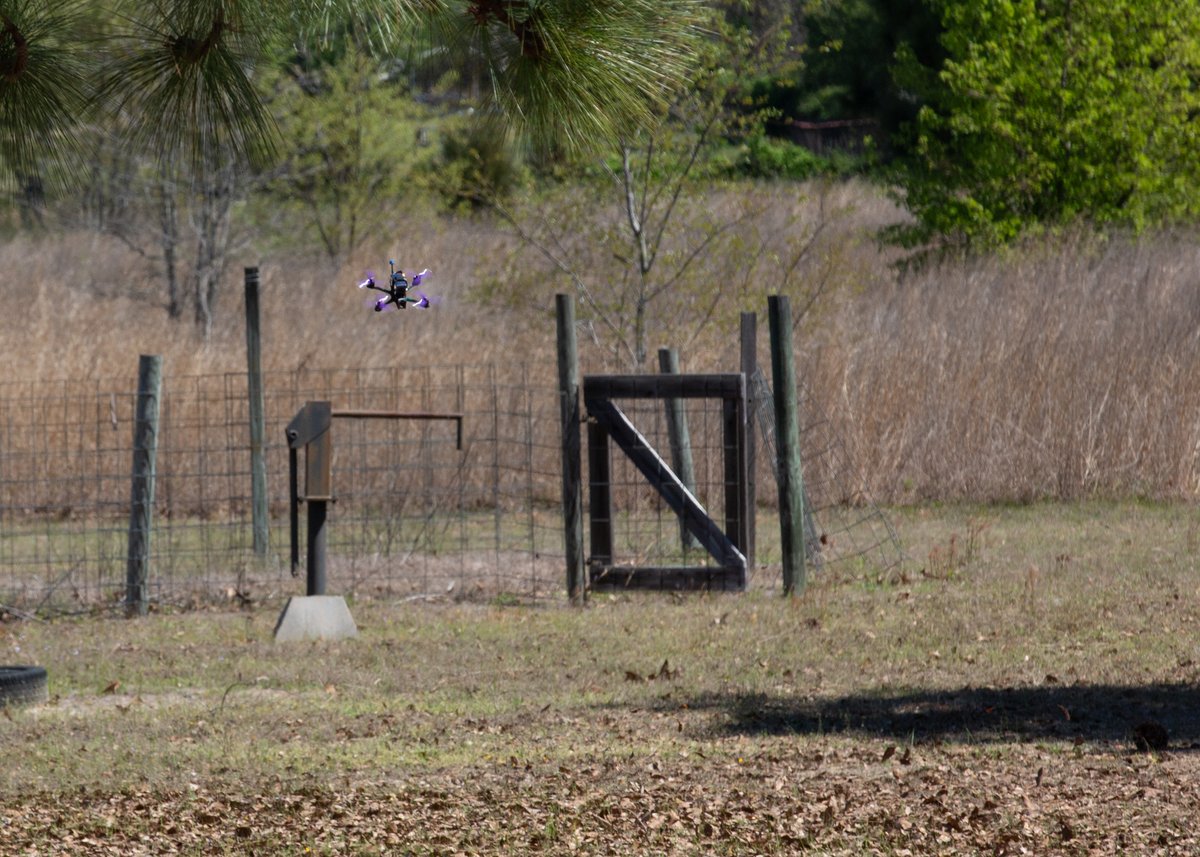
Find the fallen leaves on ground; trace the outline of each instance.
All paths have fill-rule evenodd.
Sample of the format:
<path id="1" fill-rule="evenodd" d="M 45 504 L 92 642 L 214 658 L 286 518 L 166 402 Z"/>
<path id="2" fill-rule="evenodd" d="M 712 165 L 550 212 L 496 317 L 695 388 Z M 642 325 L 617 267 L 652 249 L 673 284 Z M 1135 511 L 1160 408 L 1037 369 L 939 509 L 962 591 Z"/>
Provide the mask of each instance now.
<path id="1" fill-rule="evenodd" d="M 301 778 L 250 783 L 234 780 L 110 789 L 100 785 L 64 793 L 30 791 L 6 796 L 0 815 L 0 833 L 8 853 L 36 855 L 243 854 L 385 854 L 430 853 L 489 855 L 516 853 L 790 854 L 808 851 L 833 854 L 1195 854 L 1200 842 L 1192 822 L 1200 811 L 1200 760 L 1188 753 L 1157 759 L 1116 749 L 1080 756 L 1044 749 L 918 745 L 905 766 L 890 742 L 838 743 L 827 752 L 790 753 L 787 741 L 775 741 L 732 758 L 726 754 L 579 758 L 572 764 L 506 762 L 337 784 Z"/>

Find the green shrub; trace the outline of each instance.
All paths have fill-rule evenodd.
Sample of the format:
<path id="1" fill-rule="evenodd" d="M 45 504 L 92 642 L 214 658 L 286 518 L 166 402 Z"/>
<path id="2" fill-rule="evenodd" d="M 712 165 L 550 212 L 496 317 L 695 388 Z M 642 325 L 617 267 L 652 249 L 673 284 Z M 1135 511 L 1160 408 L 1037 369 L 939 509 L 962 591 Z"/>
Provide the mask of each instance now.
<path id="1" fill-rule="evenodd" d="M 508 197 L 526 181 L 528 171 L 522 160 L 502 132 L 486 123 L 467 122 L 458 127 L 446 130 L 442 138 L 441 156 L 437 164 L 433 185 L 439 192 L 450 209 L 482 209 L 492 202 Z"/>
<path id="2" fill-rule="evenodd" d="M 751 177 L 804 180 L 830 170 L 828 161 L 804 147 L 787 141 L 773 139 L 763 134 L 749 138 L 744 146 L 745 153 L 740 166 L 743 173 Z"/>

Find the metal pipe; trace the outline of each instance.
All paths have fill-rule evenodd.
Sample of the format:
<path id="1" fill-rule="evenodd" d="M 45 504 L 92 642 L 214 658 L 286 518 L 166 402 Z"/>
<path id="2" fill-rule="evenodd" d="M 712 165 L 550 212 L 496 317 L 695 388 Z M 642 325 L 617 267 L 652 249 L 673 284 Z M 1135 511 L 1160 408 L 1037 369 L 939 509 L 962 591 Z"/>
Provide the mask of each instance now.
<path id="1" fill-rule="evenodd" d="M 330 412 L 332 417 L 356 419 L 397 419 L 420 420 L 453 420 L 456 424 L 456 449 L 461 450 L 463 446 L 463 414 L 454 412 L 439 413 L 435 412 L 408 412 L 356 409 L 334 409 Z"/>
<path id="2" fill-rule="evenodd" d="M 326 531 L 327 501 L 310 499 L 307 502 L 307 567 L 306 594 L 310 596 L 317 595 L 324 595 L 326 590 L 326 570 L 327 536 Z"/>
<path id="3" fill-rule="evenodd" d="M 461 420 L 464 415 L 460 413 L 407 412 L 357 409 L 335 409 L 331 411 L 333 417 L 369 419 L 375 418 L 386 419 L 442 420 L 447 419 Z"/>

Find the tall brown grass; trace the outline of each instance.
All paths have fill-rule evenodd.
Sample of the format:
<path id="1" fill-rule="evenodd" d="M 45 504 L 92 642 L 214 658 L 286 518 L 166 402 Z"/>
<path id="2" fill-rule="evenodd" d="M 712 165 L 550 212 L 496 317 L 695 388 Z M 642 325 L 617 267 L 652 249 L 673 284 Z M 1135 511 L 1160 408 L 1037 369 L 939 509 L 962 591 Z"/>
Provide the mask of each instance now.
<path id="1" fill-rule="evenodd" d="M 876 500 L 899 502 L 938 499 L 994 501 L 1120 495 L 1191 499 L 1200 489 L 1200 257 L 1190 232 L 1099 238 L 1080 232 L 1043 238 L 1002 254 L 942 264 L 906 276 L 894 265 L 898 254 L 875 244 L 873 231 L 900 216 L 879 192 L 865 185 L 724 189 L 696 202 L 716 212 L 767 200 L 744 228 L 742 245 L 756 267 L 698 336 L 687 335 L 684 371 L 727 371 L 736 367 L 736 314 L 755 309 L 763 320 L 760 363 L 766 367 L 764 295 L 779 289 L 784 277 L 779 247 L 809 245 L 783 287 L 798 307 L 815 297 L 795 336 L 799 371 L 814 406 L 807 418 L 828 418 Z M 133 378 L 138 353 L 163 353 L 167 375 L 241 371 L 244 365 L 241 268 L 258 264 L 262 273 L 264 362 L 269 371 L 309 368 L 554 360 L 553 292 L 570 288 L 495 219 L 413 219 L 391 237 L 366 246 L 339 269 L 305 255 L 244 252 L 231 265 L 218 305 L 216 326 L 207 341 L 187 322 L 170 322 L 154 266 L 112 238 L 79 231 L 11 238 L 0 245 L 0 383 L 34 384 L 65 378 Z M 384 272 L 389 255 L 403 265 L 434 268 L 429 290 L 442 298 L 435 312 L 377 317 L 354 285 L 364 269 Z M 702 301 L 679 301 L 656 331 L 653 346 L 672 345 L 672 334 L 693 329 Z M 498 276 L 528 277 L 515 283 L 522 299 L 497 308 L 474 301 L 475 286 Z M 590 371 L 625 371 L 630 367 L 606 349 L 602 334 L 580 337 L 584 367 Z M 725 283 L 748 259 L 724 255 L 703 260 L 702 278 Z M 596 211 L 596 232 L 604 228 L 612 213 Z M 584 246 L 590 233 L 581 227 L 574 236 Z M 587 265 L 607 264 L 597 253 Z"/>
<path id="2" fill-rule="evenodd" d="M 245 249 L 229 265 L 219 294 L 213 331 L 206 340 L 187 315 L 177 322 L 167 318 L 165 283 L 154 264 L 115 239 L 89 232 L 17 237 L 0 244 L 0 334 L 3 338 L 0 382 L 126 376 L 141 352 L 163 354 L 166 374 L 201 374 L 243 370 L 246 362 L 242 271 L 247 265 L 260 267 L 264 369 L 271 371 L 303 367 L 390 366 L 412 361 L 481 362 L 501 355 L 504 344 L 502 319 L 465 302 L 466 284 L 504 237 L 465 221 L 448 226 L 437 221 L 408 223 L 403 238 L 367 248 L 340 268 L 305 252 L 264 254 Z M 442 297 L 437 313 L 378 316 L 371 312 L 369 293 L 354 288 L 367 269 L 386 276 L 390 256 L 406 269 L 418 265 L 436 270 L 428 290 Z M 418 258 L 399 256 L 397 251 L 410 248 Z"/>
<path id="3" fill-rule="evenodd" d="M 984 501 L 1129 495 L 1156 498 L 1192 498 L 1200 487 L 1200 262 L 1193 234 L 1101 238 L 1078 233 L 1045 238 L 996 256 L 943 265 L 911 277 L 881 276 L 869 290 L 839 304 L 834 318 L 808 333 L 803 346 L 803 370 L 878 496 L 893 501 L 959 498 Z"/>

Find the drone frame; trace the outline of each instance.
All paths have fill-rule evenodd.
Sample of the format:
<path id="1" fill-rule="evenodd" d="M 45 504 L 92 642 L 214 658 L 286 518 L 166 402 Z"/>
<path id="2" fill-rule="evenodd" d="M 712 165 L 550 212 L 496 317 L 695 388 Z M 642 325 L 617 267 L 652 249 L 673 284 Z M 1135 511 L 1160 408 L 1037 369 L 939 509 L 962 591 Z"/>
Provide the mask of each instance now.
<path id="1" fill-rule="evenodd" d="M 401 309 L 405 309 L 409 304 L 413 304 L 415 308 L 428 308 L 430 304 L 428 297 L 421 293 L 419 297 L 412 297 L 407 294 L 409 288 L 417 286 L 423 277 L 429 274 L 428 268 L 414 276 L 411 285 L 405 277 L 402 270 L 396 270 L 394 260 L 389 259 L 389 285 L 385 287 L 377 285 L 373 276 L 369 274 L 366 280 L 359 284 L 359 288 L 365 288 L 379 291 L 384 293 L 385 297 L 378 299 L 374 304 L 374 310 L 379 313 L 389 305 L 394 305 Z"/>

